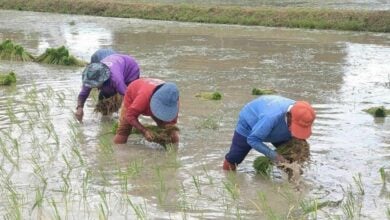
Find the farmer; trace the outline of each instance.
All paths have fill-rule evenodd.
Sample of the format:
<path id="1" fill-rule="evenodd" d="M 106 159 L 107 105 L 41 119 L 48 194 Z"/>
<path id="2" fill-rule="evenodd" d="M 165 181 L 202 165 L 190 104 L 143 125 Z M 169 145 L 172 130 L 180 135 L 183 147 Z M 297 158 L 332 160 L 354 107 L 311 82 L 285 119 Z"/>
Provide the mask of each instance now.
<path id="1" fill-rule="evenodd" d="M 300 139 L 306 139 L 310 137 L 312 124 L 315 118 L 315 113 L 310 104 L 304 101 L 295 101 L 284 97 L 273 95 L 264 95 L 248 103 L 241 109 L 229 152 L 226 154 L 223 166 L 223 170 L 235 170 L 237 165 L 241 163 L 252 148 L 263 154 L 276 163 L 280 163 L 287 162 L 285 158 L 268 147 L 264 142 L 272 143 L 276 147 L 288 141 L 293 137 Z"/>
<path id="2" fill-rule="evenodd" d="M 114 138 L 114 143 L 119 144 L 126 143 L 129 135 L 130 135 L 132 128 L 139 130 L 148 141 L 153 141 L 154 137 L 152 132 L 141 124 L 138 119 L 140 115 L 150 116 L 156 123 L 160 127 L 165 127 L 176 124 L 179 110 L 179 92 L 177 86 L 173 83 L 151 78 L 141 78 L 134 81 L 128 87 L 124 99 L 120 117 L 119 125 Z M 179 141 L 179 135 L 177 130 L 171 134 L 171 142 L 176 145 Z"/>
<path id="3" fill-rule="evenodd" d="M 124 96 L 127 86 L 133 81 L 139 78 L 140 73 L 140 69 L 136 60 L 132 57 L 128 55 L 118 54 L 113 54 L 108 56 L 99 62 L 89 64 L 84 70 L 82 74 L 82 88 L 78 96 L 78 99 L 75 117 L 81 122 L 83 118 L 83 108 L 86 100 L 91 92 L 92 88 L 96 88 L 100 90 L 99 97 L 100 101 L 114 96 L 117 94 Z M 120 102 L 117 106 L 120 106 Z"/>
<path id="4" fill-rule="evenodd" d="M 117 52 L 111 49 L 101 48 L 103 49 L 97 49 L 99 50 L 95 51 L 91 57 L 91 62 L 89 63 L 98 63 L 106 57 L 113 54 L 118 54 Z"/>

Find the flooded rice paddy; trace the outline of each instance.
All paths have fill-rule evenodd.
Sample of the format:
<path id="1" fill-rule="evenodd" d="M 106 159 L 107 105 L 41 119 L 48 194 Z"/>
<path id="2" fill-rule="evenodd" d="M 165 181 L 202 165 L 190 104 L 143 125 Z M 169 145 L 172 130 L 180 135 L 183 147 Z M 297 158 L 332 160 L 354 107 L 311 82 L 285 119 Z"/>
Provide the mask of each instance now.
<path id="1" fill-rule="evenodd" d="M 12 219 L 223 219 L 359 219 L 384 219 L 390 216 L 390 187 L 390 122 L 389 118 L 376 119 L 361 110 L 375 106 L 390 107 L 390 34 L 324 31 L 184 23 L 10 11 L 0 11 L 0 40 L 11 39 L 35 55 L 40 54 L 48 47 L 66 46 L 74 56 L 87 61 L 95 50 L 101 47 L 110 47 L 133 56 L 140 62 L 142 76 L 154 77 L 177 83 L 181 93 L 181 106 L 178 126 L 181 130 L 181 141 L 178 150 L 165 151 L 160 147 L 146 142 L 140 136 L 132 135 L 126 145 L 113 145 L 111 127 L 118 117 L 102 117 L 93 113 L 94 99 L 90 98 L 86 104 L 84 121 L 81 125 L 72 117 L 81 83 L 82 67 L 68 67 L 24 62 L 0 61 L 0 72 L 14 71 L 17 75 L 17 85 L 0 88 L 0 215 Z M 229 147 L 239 111 L 244 104 L 256 97 L 251 94 L 252 88 L 274 88 L 280 95 L 310 101 L 318 113 L 310 142 L 312 155 L 310 164 L 304 171 L 298 190 L 287 181 L 285 176 L 275 169 L 270 180 L 255 175 L 252 163 L 259 153 L 251 151 L 236 173 L 222 172 L 222 162 Z M 222 95 L 222 101 L 199 100 L 194 95 L 203 91 L 219 91 Z"/>

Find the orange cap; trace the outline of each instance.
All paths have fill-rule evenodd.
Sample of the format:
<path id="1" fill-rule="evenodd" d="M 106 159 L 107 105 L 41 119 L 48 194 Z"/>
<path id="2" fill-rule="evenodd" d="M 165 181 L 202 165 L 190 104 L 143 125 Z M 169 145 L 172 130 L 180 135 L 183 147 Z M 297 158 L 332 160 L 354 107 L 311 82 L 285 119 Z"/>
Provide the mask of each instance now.
<path id="1" fill-rule="evenodd" d="M 295 137 L 299 139 L 307 139 L 311 134 L 312 133 L 311 128 L 314 120 L 316 116 L 314 110 L 308 102 L 302 101 L 297 101 L 292 107 L 290 111 L 291 115 L 291 122 L 290 129 L 293 137 Z"/>

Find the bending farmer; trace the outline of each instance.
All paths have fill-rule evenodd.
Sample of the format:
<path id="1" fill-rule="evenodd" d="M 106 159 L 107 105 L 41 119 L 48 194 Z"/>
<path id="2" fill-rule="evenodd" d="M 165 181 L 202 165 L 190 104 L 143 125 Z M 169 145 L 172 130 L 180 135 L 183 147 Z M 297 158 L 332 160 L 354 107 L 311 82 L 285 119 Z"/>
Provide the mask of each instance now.
<path id="1" fill-rule="evenodd" d="M 238 122 L 234 134 L 230 150 L 226 155 L 223 165 L 223 170 L 235 170 L 237 165 L 242 162 L 252 148 L 266 156 L 277 163 L 286 162 L 286 159 L 264 144 L 265 141 L 271 143 L 276 147 L 289 140 L 293 137 L 300 139 L 306 139 L 310 137 L 312 124 L 315 118 L 315 113 L 310 104 L 304 101 L 295 101 L 284 97 L 272 95 L 264 95 L 246 104 L 242 109 L 239 114 Z"/>
<path id="2" fill-rule="evenodd" d="M 127 86 L 133 81 L 139 78 L 140 73 L 140 69 L 138 64 L 136 60 L 132 57 L 127 55 L 119 54 L 113 54 L 106 57 L 98 63 L 92 63 L 87 66 L 83 72 L 82 77 L 83 86 L 78 96 L 77 106 L 75 115 L 77 119 L 81 122 L 83 118 L 83 108 L 86 100 L 91 92 L 92 88 L 97 88 L 100 90 L 99 97 L 99 101 L 112 97 L 117 94 L 124 96 Z M 121 102 L 117 105 L 120 106 Z"/>
<path id="3" fill-rule="evenodd" d="M 142 133 L 146 140 L 151 141 L 154 139 L 153 133 L 139 122 L 138 118 L 141 114 L 146 116 L 150 116 L 156 123 L 160 127 L 164 127 L 176 124 L 179 110 L 179 92 L 177 87 L 174 83 L 166 82 L 158 79 L 148 78 L 141 78 L 131 83 L 128 87 L 124 99 L 118 128 L 113 143 L 120 144 L 126 143 L 133 127 L 140 131 Z M 171 142 L 176 145 L 179 141 L 179 136 L 178 131 L 171 133 Z"/>

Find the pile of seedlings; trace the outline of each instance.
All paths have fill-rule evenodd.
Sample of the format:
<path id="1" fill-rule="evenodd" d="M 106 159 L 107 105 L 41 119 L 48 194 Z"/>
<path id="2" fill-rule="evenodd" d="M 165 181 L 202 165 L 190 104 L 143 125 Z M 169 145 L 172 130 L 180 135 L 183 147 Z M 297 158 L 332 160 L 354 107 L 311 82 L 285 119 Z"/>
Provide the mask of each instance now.
<path id="1" fill-rule="evenodd" d="M 381 107 L 373 107 L 368 109 L 362 110 L 374 116 L 375 117 L 387 117 L 385 116 L 390 115 L 390 109 L 387 109 L 383 106 L 379 106 Z"/>
<path id="2" fill-rule="evenodd" d="M 167 145 L 172 143 L 171 137 L 174 132 L 179 131 L 178 127 L 174 125 L 169 125 L 163 128 L 164 127 L 159 127 L 155 125 L 144 125 L 145 128 L 149 129 L 152 133 L 154 137 L 155 138 L 151 141 L 153 142 L 162 145 L 165 149 Z M 112 132 L 115 134 L 118 128 L 118 122 L 117 122 L 113 124 L 112 128 Z M 141 132 L 137 129 L 132 128 L 134 129 L 131 131 L 135 134 L 141 134 Z"/>
<path id="3" fill-rule="evenodd" d="M 263 89 L 253 88 L 252 91 L 252 95 L 266 95 L 275 94 L 276 92 L 275 90 L 271 89 Z"/>
<path id="4" fill-rule="evenodd" d="M 63 46 L 62 46 L 58 48 L 49 48 L 41 55 L 36 58 L 35 61 L 40 63 L 53 64 L 71 66 L 71 65 L 76 66 L 82 66 L 86 64 L 82 61 L 77 59 L 74 56 L 70 55 L 68 49 L 67 49 Z"/>
<path id="5" fill-rule="evenodd" d="M 95 107 L 94 112 L 99 113 L 99 112 L 103 114 L 101 115 L 110 115 L 116 111 L 117 113 L 121 106 L 122 100 L 123 99 L 121 95 L 119 94 L 117 94 L 113 96 L 108 98 L 105 98 L 101 100 L 99 100 Z"/>
<path id="6" fill-rule="evenodd" d="M 221 100 L 222 98 L 222 97 L 221 93 L 217 92 L 202 92 L 198 93 L 194 96 L 202 99 L 211 100 Z"/>
<path id="7" fill-rule="evenodd" d="M 11 73 L 5 74 L 0 73 L 0 85 L 11 85 L 11 84 L 16 82 L 16 74 L 13 72 L 9 72 Z"/>
<path id="8" fill-rule="evenodd" d="M 35 59 L 34 58 L 30 53 L 26 52 L 22 46 L 15 44 L 11 41 L 12 40 L 7 39 L 0 44 L 0 59 L 6 60 L 17 61 L 32 61 Z"/>
<path id="9" fill-rule="evenodd" d="M 310 154 L 310 147 L 307 141 L 299 139 L 293 138 L 281 146 L 277 147 L 276 152 L 284 157 L 288 162 L 286 163 L 279 164 L 278 167 L 288 174 L 289 181 L 290 180 L 303 173 L 301 169 L 295 169 L 296 165 L 292 166 L 292 164 L 298 164 L 301 168 L 305 162 L 309 160 Z M 261 174 L 265 176 L 269 176 L 272 169 L 273 162 L 268 158 L 264 156 L 260 156 L 254 160 L 253 166 L 256 171 L 256 173 Z"/>

